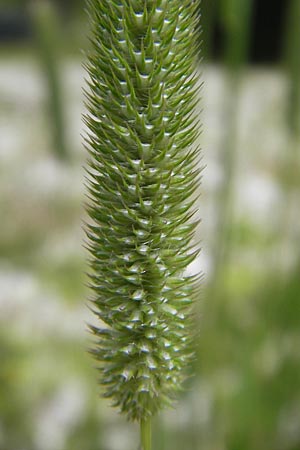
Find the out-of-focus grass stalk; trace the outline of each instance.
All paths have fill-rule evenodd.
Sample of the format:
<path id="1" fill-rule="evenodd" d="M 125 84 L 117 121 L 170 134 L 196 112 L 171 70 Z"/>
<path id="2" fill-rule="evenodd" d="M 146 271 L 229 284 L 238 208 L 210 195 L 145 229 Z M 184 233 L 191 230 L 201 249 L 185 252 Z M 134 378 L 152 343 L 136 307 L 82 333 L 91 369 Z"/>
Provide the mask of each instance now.
<path id="1" fill-rule="evenodd" d="M 205 20 L 201 21 L 202 42 L 201 49 L 201 53 L 204 60 L 205 61 L 209 60 L 212 56 L 213 51 L 212 46 L 213 48 L 213 34 L 214 26 L 216 18 L 217 6 L 219 0 L 201 0 L 200 6 L 201 8 L 201 16 L 205 18 Z"/>
<path id="2" fill-rule="evenodd" d="M 281 182 L 284 193 L 284 201 L 281 216 L 282 219 L 279 228 L 279 235 L 282 241 L 282 256 L 281 260 L 283 265 L 282 269 L 285 270 L 286 260 L 285 255 L 289 250 L 292 240 L 298 241 L 299 236 L 293 236 L 293 228 L 295 221 L 294 213 L 298 210 L 299 200 L 298 196 L 300 165 L 300 27 L 300 0 L 290 0 L 287 16 L 284 42 L 283 53 L 284 65 L 288 83 L 287 96 L 286 124 L 288 131 L 288 142 L 284 164 L 284 168 Z"/>
<path id="3" fill-rule="evenodd" d="M 212 254 L 212 282 L 217 284 L 223 267 L 229 255 L 230 243 L 230 225 L 233 213 L 233 190 L 235 174 L 235 163 L 237 154 L 238 108 L 240 87 L 242 79 L 243 69 L 247 59 L 249 42 L 253 0 L 220 0 L 220 20 L 223 25 L 225 37 L 225 41 L 223 51 L 223 63 L 225 67 L 225 91 L 223 107 L 223 112 L 224 122 L 223 126 L 224 132 L 220 164 L 222 168 L 222 180 L 217 195 L 217 208 L 216 231 L 214 244 Z"/>
<path id="4" fill-rule="evenodd" d="M 51 129 L 53 141 L 53 151 L 58 158 L 62 160 L 68 159 L 65 131 L 64 103 L 63 101 L 61 81 L 59 71 L 59 49 L 61 45 L 60 33 L 57 14 L 54 4 L 47 0 L 32 0 L 30 3 L 30 8 L 36 43 L 41 64 L 47 84 L 48 94 L 48 107 L 49 121 Z"/>
<path id="5" fill-rule="evenodd" d="M 239 72 L 247 60 L 251 25 L 253 0 L 220 0 L 220 20 L 223 25 L 225 33 L 225 42 L 223 50 L 224 60 L 225 65 L 233 72 Z"/>
<path id="6" fill-rule="evenodd" d="M 284 55 L 285 65 L 289 80 L 288 105 L 287 116 L 288 126 L 292 135 L 298 140 L 300 137 L 300 0 L 290 0 L 289 9 L 286 22 L 286 30 L 284 44 Z"/>
<path id="7" fill-rule="evenodd" d="M 250 35 L 253 0 L 219 0 L 218 21 L 222 23 L 225 38 L 223 50 L 222 69 L 225 74 L 225 87 L 222 108 L 223 125 L 222 123 L 223 132 L 220 151 L 220 167 L 222 171 L 222 178 L 216 194 L 216 223 L 211 258 L 211 273 L 207 288 L 202 337 L 199 347 L 199 362 L 198 371 L 215 370 L 218 363 L 209 357 L 204 360 L 201 356 L 208 341 L 213 348 L 213 342 L 228 338 L 224 332 L 224 324 L 229 325 L 224 304 L 224 294 L 226 297 L 226 287 L 224 280 L 226 264 L 230 259 L 230 228 L 232 223 L 234 210 L 234 184 L 237 149 L 239 102 L 241 85 L 243 78 L 244 68 L 247 61 Z M 203 447 L 208 438 L 211 446 L 218 449 L 223 438 L 223 427 L 224 417 L 222 412 L 215 410 L 214 415 L 217 425 L 217 432 L 208 429 L 207 435 L 201 437 Z M 213 407 L 218 409 L 217 396 Z M 203 15 L 203 23 L 207 19 Z"/>

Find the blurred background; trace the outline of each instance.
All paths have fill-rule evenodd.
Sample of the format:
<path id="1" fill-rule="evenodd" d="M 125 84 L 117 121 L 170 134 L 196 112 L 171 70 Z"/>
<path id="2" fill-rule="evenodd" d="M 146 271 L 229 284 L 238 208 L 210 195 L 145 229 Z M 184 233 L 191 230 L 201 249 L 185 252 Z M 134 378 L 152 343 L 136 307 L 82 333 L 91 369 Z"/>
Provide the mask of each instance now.
<path id="1" fill-rule="evenodd" d="M 200 336 L 195 376 L 189 383 L 175 411 L 165 411 L 155 423 L 153 449 L 161 450 L 300 450 L 300 210 L 299 206 L 300 140 L 300 0 L 202 0 L 202 61 L 198 68 L 204 83 L 199 104 L 203 125 L 201 140 L 204 169 L 198 215 L 203 219 L 196 236 L 203 249 L 196 266 L 206 274 L 198 307 Z M 0 328 L 0 450 L 132 450 L 138 447 L 138 429 L 124 420 L 100 398 L 93 363 L 87 354 L 88 340 L 85 322 L 91 319 L 86 305 L 84 236 L 81 227 L 84 216 L 84 165 L 86 157 L 81 136 L 84 132 L 81 115 L 84 110 L 82 90 L 84 78 L 82 49 L 88 48 L 88 24 L 83 0 L 1 0 L 0 11 Z"/>

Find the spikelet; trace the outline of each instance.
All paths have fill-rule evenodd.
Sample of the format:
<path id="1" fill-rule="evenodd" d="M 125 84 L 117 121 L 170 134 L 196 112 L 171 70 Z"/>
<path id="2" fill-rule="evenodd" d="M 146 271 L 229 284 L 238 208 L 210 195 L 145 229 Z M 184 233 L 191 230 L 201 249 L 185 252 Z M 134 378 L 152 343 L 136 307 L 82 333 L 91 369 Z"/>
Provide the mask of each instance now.
<path id="1" fill-rule="evenodd" d="M 88 172 L 89 205 L 87 210 L 91 220 L 86 230 L 91 258 L 91 287 L 93 291 L 92 308 L 99 319 L 99 327 L 90 326 L 95 338 L 93 353 L 99 364 L 100 382 L 104 387 L 105 395 L 131 420 L 143 420 L 151 416 L 164 405 L 172 403 L 176 391 L 182 387 L 186 367 L 191 358 L 191 305 L 195 296 L 196 276 L 188 276 L 185 270 L 198 253 L 191 243 L 196 225 L 194 218 L 194 194 L 199 182 L 198 149 L 194 146 L 199 130 L 194 115 L 197 93 L 195 69 L 196 37 L 194 32 L 197 22 L 195 1 L 187 0 L 89 0 L 89 10 L 92 27 L 91 49 L 86 67 L 89 75 L 86 95 L 88 110 L 85 120 L 89 130 L 86 139 L 90 156 Z"/>

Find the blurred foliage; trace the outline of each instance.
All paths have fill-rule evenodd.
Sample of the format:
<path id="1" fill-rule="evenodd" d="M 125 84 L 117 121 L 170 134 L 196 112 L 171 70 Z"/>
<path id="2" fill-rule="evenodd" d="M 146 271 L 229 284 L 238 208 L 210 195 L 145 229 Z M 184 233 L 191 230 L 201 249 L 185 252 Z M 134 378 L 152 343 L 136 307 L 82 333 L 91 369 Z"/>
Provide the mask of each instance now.
<path id="1" fill-rule="evenodd" d="M 270 277 L 255 296 L 249 311 L 245 308 L 247 316 L 235 318 L 231 317 L 225 330 L 223 325 L 222 329 L 233 338 L 229 346 L 234 351 L 233 360 L 236 365 L 237 381 L 237 388 L 232 396 L 226 399 L 220 410 L 225 414 L 221 417 L 225 422 L 225 438 L 228 449 L 237 450 L 241 448 L 257 450 L 270 449 L 295 449 L 300 447 L 300 434 L 292 420 L 299 424 L 300 414 L 299 404 L 300 396 L 298 390 L 298 377 L 300 370 L 300 360 L 298 355 L 299 337 L 300 308 L 295 307 L 300 297 L 299 266 L 295 270 L 287 279 L 279 275 Z M 290 433 L 289 426 L 295 429 Z M 248 319 L 254 316 L 256 320 Z M 230 342 L 225 337 L 224 341 Z"/>
<path id="2" fill-rule="evenodd" d="M 27 0 L 1 0 L 1 7 L 3 7 L 3 8 L 8 6 L 13 7 L 17 6 L 21 6 L 25 5 Z"/>
<path id="3" fill-rule="evenodd" d="M 300 61 L 300 43 L 299 34 L 300 12 L 300 0 L 290 0 L 288 12 L 286 20 L 286 29 L 283 50 L 285 67 L 289 77 L 290 82 L 289 86 L 288 105 L 287 120 L 292 133 L 297 135 L 300 140 Z"/>
<path id="4" fill-rule="evenodd" d="M 76 11 L 80 13 L 81 14 L 85 4 L 84 0 L 50 0 L 53 5 L 59 6 L 64 9 L 71 11 Z M 10 6 L 10 7 L 27 5 L 29 0 L 1 0 L 1 6 L 5 7 Z"/>
<path id="5" fill-rule="evenodd" d="M 57 157 L 63 160 L 67 159 L 68 153 L 66 142 L 64 107 L 63 97 L 61 93 L 62 87 L 62 83 L 60 75 L 60 44 L 62 37 L 58 20 L 57 12 L 54 5 L 49 0 L 32 0 L 30 6 L 30 8 L 34 31 L 35 39 L 42 68 L 48 88 L 48 102 L 49 125 L 52 124 L 50 128 L 51 135 L 53 139 L 53 143 L 52 147 Z"/>
<path id="6" fill-rule="evenodd" d="M 214 36 L 213 34 L 217 11 L 217 5 L 219 0 L 202 0 L 199 7 L 201 16 L 200 17 L 200 22 L 202 31 L 201 42 L 202 42 L 201 51 L 205 62 L 212 56 L 213 52 L 213 44 Z"/>
<path id="7" fill-rule="evenodd" d="M 32 419 L 27 413 L 28 404 L 26 400 L 26 394 L 22 388 L 22 383 L 24 360 L 28 355 L 22 343 L 15 342 L 7 329 L 2 329 L 0 336 L 0 350 L 1 360 L 0 383 L 0 448 L 5 449 L 19 449 L 24 447 L 32 448 Z"/>
<path id="8" fill-rule="evenodd" d="M 225 39 L 224 40 L 224 59 L 226 64 L 233 69 L 237 70 L 241 65 L 247 61 L 251 24 L 253 0 L 219 0 L 220 3 L 218 16 L 222 27 L 223 27 Z"/>
<path id="9" fill-rule="evenodd" d="M 217 196 L 217 200 L 216 237 L 212 254 L 213 275 L 212 292 L 218 282 L 218 278 L 221 274 L 222 266 L 226 265 L 232 244 L 232 233 L 230 229 L 232 226 L 234 210 L 234 185 L 236 174 L 237 146 L 239 107 L 239 102 L 242 80 L 242 75 L 247 59 L 251 26 L 252 8 L 253 0 L 218 0 L 217 16 L 223 29 L 224 39 L 222 50 L 222 59 L 226 72 L 226 90 L 223 103 L 224 129 L 222 143 L 222 151 L 220 157 L 220 165 L 222 169 L 222 178 Z"/>

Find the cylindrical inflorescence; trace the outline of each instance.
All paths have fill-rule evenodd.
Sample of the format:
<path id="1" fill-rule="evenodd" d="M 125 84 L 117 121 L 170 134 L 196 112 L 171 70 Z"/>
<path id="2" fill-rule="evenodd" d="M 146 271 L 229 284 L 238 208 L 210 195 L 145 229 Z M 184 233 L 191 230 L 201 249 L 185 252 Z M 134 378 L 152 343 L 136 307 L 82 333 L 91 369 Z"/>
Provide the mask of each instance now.
<path id="1" fill-rule="evenodd" d="M 195 143 L 199 130 L 194 111 L 197 100 L 197 88 L 195 72 L 197 5 L 191 0 L 89 0 L 89 11 L 92 24 L 92 47 L 88 58 L 87 69 L 89 76 L 86 95 L 88 111 L 85 118 L 88 129 L 86 140 L 90 155 L 88 173 L 89 202 L 87 210 L 91 220 L 86 227 L 91 268 L 92 308 L 99 319 L 99 325 L 90 327 L 96 337 L 92 352 L 99 363 L 100 381 L 104 386 L 105 394 L 130 420 L 142 420 L 151 416 L 165 404 L 172 402 L 175 393 L 182 385 L 186 367 L 191 357 L 191 307 L 196 290 L 197 276 L 187 275 L 186 269 L 196 256 L 197 252 L 192 243 L 196 222 L 193 218 L 195 195 L 199 180 L 198 151 Z"/>

